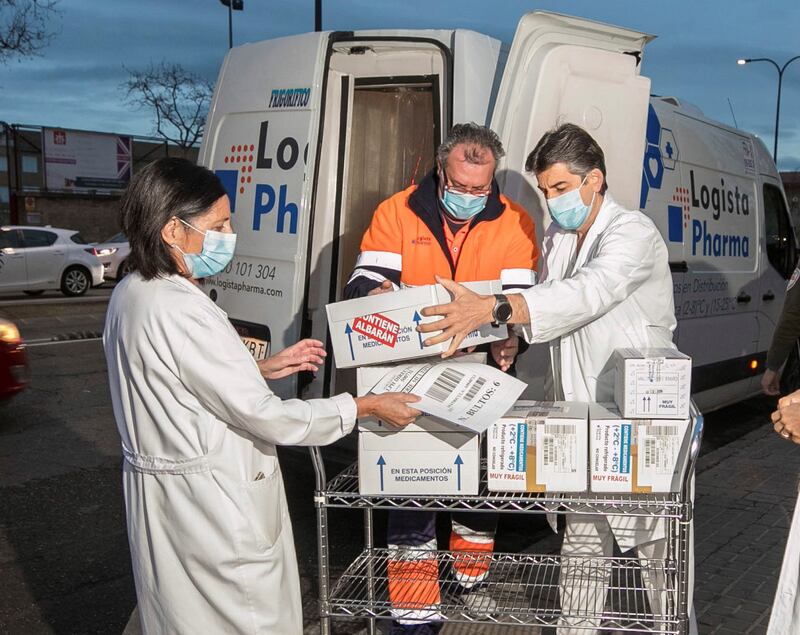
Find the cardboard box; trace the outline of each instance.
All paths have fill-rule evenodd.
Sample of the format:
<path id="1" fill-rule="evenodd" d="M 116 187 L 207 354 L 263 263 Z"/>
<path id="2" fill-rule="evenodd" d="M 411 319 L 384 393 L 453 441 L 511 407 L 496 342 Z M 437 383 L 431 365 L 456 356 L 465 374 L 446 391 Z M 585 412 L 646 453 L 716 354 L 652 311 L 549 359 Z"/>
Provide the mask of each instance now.
<path id="1" fill-rule="evenodd" d="M 510 411 L 487 431 L 487 468 L 488 490 L 500 492 L 583 492 L 587 490 L 588 404 L 579 402 L 552 402 L 518 401 Z"/>
<path id="2" fill-rule="evenodd" d="M 597 492 L 659 493 L 679 491 L 690 443 L 689 434 L 689 420 L 641 420 L 626 418 L 611 404 L 590 404 L 589 410 L 590 450 L 590 475 L 591 491 Z"/>
<path id="3" fill-rule="evenodd" d="M 474 495 L 478 493 L 480 464 L 480 436 L 467 431 L 461 426 L 427 415 L 421 415 L 415 422 L 399 430 L 373 417 L 359 418 L 359 492 L 366 495 L 393 494 L 454 494 Z M 357 396 L 366 395 L 379 380 L 397 364 L 361 367 L 357 369 Z M 456 358 L 452 361 L 486 363 L 486 353 L 474 353 Z M 431 361 L 440 361 L 438 356 Z"/>
<path id="4" fill-rule="evenodd" d="M 356 369 L 356 396 L 362 396 L 368 394 L 373 387 L 389 372 L 398 365 L 367 366 Z M 435 417 L 423 414 L 413 423 L 402 429 L 408 432 L 465 432 L 464 427 Z M 378 432 L 395 431 L 393 427 L 374 417 L 360 417 L 358 421 L 358 429 Z M 453 358 L 449 361 L 458 362 L 487 363 L 487 353 L 473 353 Z M 438 356 L 430 359 L 432 363 L 441 361 Z"/>
<path id="5" fill-rule="evenodd" d="M 615 350 L 615 402 L 623 417 L 631 418 L 684 420 L 688 418 L 691 395 L 691 358 L 674 349 L 635 349 L 630 348 Z"/>
<path id="6" fill-rule="evenodd" d="M 477 495 L 479 486 L 480 464 L 480 451 L 479 434 L 466 431 L 379 431 L 361 430 L 359 434 L 359 493 L 366 495 Z"/>
<path id="7" fill-rule="evenodd" d="M 438 333 L 422 334 L 416 331 L 417 324 L 436 321 L 440 318 L 423 318 L 420 312 L 423 308 L 452 301 L 450 294 L 441 285 L 427 285 L 330 304 L 326 306 L 327 317 L 337 368 L 345 368 L 413 359 L 439 354 L 449 347 L 448 342 L 428 347 L 423 347 L 423 341 Z M 459 349 L 507 338 L 507 330 L 504 325 L 496 328 L 486 325 L 465 338 Z M 503 292 L 500 280 L 468 283 L 464 285 L 477 293 L 488 295 Z"/>

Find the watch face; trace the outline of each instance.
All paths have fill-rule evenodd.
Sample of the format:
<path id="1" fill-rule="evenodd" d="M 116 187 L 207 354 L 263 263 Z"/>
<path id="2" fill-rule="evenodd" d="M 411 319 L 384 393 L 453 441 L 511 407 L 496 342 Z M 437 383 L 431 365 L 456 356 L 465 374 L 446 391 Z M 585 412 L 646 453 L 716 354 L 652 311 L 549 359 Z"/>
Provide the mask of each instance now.
<path id="1" fill-rule="evenodd" d="M 500 302 L 496 307 L 495 313 L 497 321 L 501 323 L 505 323 L 509 321 L 512 315 L 512 308 L 509 302 Z"/>

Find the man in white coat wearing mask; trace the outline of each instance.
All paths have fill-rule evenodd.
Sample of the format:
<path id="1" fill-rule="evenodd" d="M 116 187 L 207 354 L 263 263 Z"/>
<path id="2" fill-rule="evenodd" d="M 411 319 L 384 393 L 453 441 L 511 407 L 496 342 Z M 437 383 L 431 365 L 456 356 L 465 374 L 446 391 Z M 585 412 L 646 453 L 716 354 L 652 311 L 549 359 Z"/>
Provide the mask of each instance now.
<path id="1" fill-rule="evenodd" d="M 463 337 L 479 326 L 491 322 L 517 325 L 529 343 L 549 343 L 552 371 L 547 383 L 548 397 L 562 401 L 613 402 L 614 390 L 613 351 L 625 347 L 673 347 L 672 336 L 676 323 L 667 248 L 654 223 L 641 212 L 623 209 L 608 192 L 604 155 L 598 144 L 585 130 L 573 124 L 565 124 L 545 134 L 526 160 L 526 171 L 535 174 L 552 220 L 543 238 L 541 283 L 516 295 L 480 296 L 449 280 L 438 280 L 454 293 L 454 302 L 424 309 L 423 316 L 443 316 L 441 320 L 418 327 L 421 332 L 444 331 L 425 342 L 430 345 L 453 338 L 450 348 L 443 356 L 452 354 Z M 614 538 L 623 552 L 636 547 L 642 558 L 666 558 L 665 525 L 655 519 L 596 515 L 568 515 L 561 555 L 613 556 Z M 587 576 L 584 567 L 563 564 L 559 583 L 563 614 L 558 635 L 588 634 L 587 627 L 600 627 L 599 621 L 584 616 L 602 614 L 611 570 L 605 566 Z M 649 599 L 654 614 L 663 613 L 664 596 L 652 589 L 664 589 L 664 581 L 652 575 L 645 583 L 650 588 Z"/>
<path id="2" fill-rule="evenodd" d="M 316 370 L 325 355 L 321 342 L 306 339 L 257 365 L 224 314 L 197 285 L 198 279 L 220 272 L 232 259 L 235 243 L 228 197 L 215 173 L 182 159 L 159 159 L 136 173 L 122 201 L 121 224 L 130 243 L 133 271 L 114 289 L 107 313 L 104 340 L 113 409 L 122 444 L 124 492 L 131 557 L 142 629 L 145 635 L 208 634 L 298 635 L 303 630 L 299 578 L 288 510 L 276 445 L 323 445 L 349 434 L 357 417 L 371 412 L 398 425 L 406 425 L 420 413 L 407 404 L 416 400 L 408 395 L 353 397 L 345 393 L 325 400 L 282 400 L 271 391 L 264 378 L 279 378 L 301 370 Z"/>

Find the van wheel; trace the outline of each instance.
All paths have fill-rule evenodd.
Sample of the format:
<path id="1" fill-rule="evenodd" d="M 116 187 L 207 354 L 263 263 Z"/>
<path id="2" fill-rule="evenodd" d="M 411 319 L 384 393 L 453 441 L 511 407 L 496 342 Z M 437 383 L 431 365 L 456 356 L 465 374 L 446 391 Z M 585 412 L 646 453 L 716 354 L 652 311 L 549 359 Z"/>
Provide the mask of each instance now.
<path id="1" fill-rule="evenodd" d="M 67 269 L 63 274 L 60 287 L 63 294 L 67 296 L 79 296 L 84 294 L 91 286 L 91 280 L 89 272 L 84 267 L 74 266 Z"/>
<path id="2" fill-rule="evenodd" d="M 30 296 L 38 296 L 43 294 L 45 290 L 24 290 L 23 293 Z"/>

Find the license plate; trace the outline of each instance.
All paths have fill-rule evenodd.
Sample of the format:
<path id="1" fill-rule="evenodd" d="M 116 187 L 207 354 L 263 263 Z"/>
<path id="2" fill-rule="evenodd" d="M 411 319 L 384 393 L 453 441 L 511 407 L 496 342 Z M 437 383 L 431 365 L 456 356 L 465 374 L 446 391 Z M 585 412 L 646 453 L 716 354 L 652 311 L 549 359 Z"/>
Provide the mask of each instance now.
<path id="1" fill-rule="evenodd" d="M 269 357 L 270 342 L 256 338 L 246 337 L 240 337 L 245 346 L 257 362 L 263 360 Z"/>

